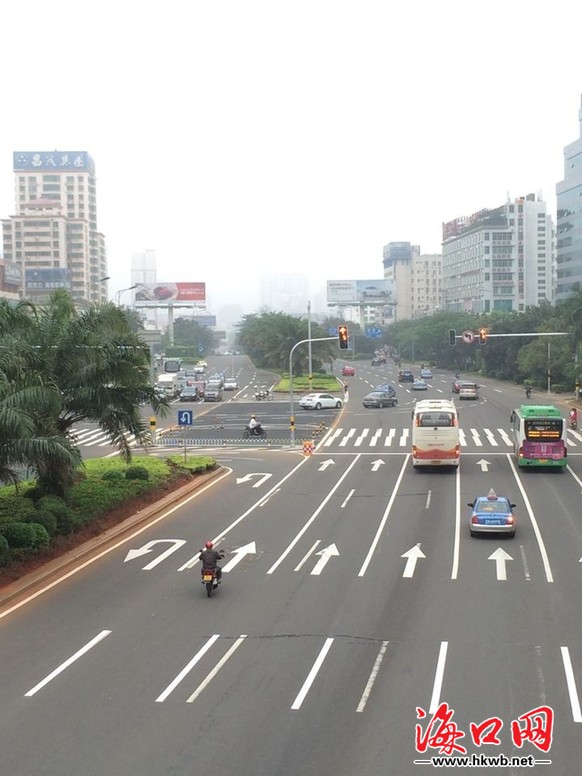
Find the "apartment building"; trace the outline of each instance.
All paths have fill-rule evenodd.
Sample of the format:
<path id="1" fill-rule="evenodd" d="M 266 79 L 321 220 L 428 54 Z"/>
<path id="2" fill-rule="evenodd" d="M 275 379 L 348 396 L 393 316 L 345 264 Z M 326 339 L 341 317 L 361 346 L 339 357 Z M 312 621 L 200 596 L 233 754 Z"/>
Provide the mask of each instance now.
<path id="1" fill-rule="evenodd" d="M 396 290 L 397 305 L 393 309 L 384 311 L 384 322 L 389 322 L 389 318 L 400 320 L 409 320 L 429 315 L 440 309 L 441 299 L 442 256 L 438 254 L 422 254 L 419 246 L 404 242 L 392 242 L 383 247 L 383 256 L 384 278 L 392 281 Z"/>

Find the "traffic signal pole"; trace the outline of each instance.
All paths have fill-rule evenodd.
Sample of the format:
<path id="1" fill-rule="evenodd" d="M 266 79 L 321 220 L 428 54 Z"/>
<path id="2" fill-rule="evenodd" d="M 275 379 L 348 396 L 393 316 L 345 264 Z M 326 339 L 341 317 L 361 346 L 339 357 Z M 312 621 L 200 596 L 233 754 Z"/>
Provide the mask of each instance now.
<path id="1" fill-rule="evenodd" d="M 298 346 L 302 344 L 323 341 L 330 341 L 332 340 L 337 341 L 337 336 L 332 337 L 314 338 L 310 338 L 299 341 L 291 348 L 289 356 L 290 405 L 290 442 L 291 446 L 295 446 L 295 422 L 293 404 L 293 382 L 292 357 L 295 350 Z"/>

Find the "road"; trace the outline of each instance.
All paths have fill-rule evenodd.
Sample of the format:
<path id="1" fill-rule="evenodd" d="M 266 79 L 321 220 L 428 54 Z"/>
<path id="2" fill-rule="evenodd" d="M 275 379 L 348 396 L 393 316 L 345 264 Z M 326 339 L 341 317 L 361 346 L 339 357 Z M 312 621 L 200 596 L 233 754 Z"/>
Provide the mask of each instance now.
<path id="1" fill-rule="evenodd" d="M 363 410 L 361 399 L 374 383 L 395 380 L 395 368 L 360 366 L 351 381 L 344 413 L 319 413 L 331 427 L 311 457 L 298 450 L 229 448 L 216 454 L 231 473 L 160 521 L 18 609 L 0 612 L 0 743 L 4 772 L 13 776 L 75 776 L 188 774 L 352 776 L 357 773 L 409 776 L 432 772 L 441 748 L 465 747 L 470 755 L 532 758 L 534 773 L 568 776 L 579 772 L 581 755 L 582 625 L 580 621 L 582 436 L 570 433 L 569 467 L 563 472 L 518 472 L 505 439 L 510 411 L 523 398 L 516 388 L 485 381 L 479 402 L 461 402 L 462 462 L 458 473 L 412 471 L 406 437 L 414 394 L 397 384 L 399 403 L 395 409 Z M 516 538 L 469 538 L 466 502 L 492 487 L 516 502 L 519 524 Z M 208 600 L 200 583 L 197 550 L 209 536 L 226 551 L 224 582 L 217 596 Z M 441 740 L 424 736 L 438 708 L 451 714 Z M 434 373 L 427 396 L 450 396 L 451 375 Z M 553 713 L 552 744 L 543 751 L 548 709 Z M 481 747 L 473 742 L 470 725 L 485 723 Z M 527 713 L 540 708 L 536 738 Z M 502 773 L 519 774 L 523 768 L 497 766 Z"/>

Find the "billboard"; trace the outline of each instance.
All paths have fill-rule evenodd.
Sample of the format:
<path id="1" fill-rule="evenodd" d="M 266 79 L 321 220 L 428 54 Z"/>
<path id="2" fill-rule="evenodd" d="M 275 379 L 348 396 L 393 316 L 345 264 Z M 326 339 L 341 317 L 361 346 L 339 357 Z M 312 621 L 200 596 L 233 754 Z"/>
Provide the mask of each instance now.
<path id="1" fill-rule="evenodd" d="M 87 152 L 83 151 L 53 151 L 45 152 L 35 151 L 33 152 L 13 152 L 13 168 L 15 172 L 22 171 L 82 171 L 94 173 L 94 166 L 93 161 Z"/>
<path id="2" fill-rule="evenodd" d="M 205 303 L 206 299 L 205 282 L 179 282 L 177 283 L 168 283 L 136 284 L 135 295 L 134 300 L 147 307 L 147 303 L 152 303 L 152 305 L 162 303 Z"/>
<path id="3" fill-rule="evenodd" d="M 396 303 L 395 287 L 393 281 L 385 279 L 376 279 L 372 280 L 327 280 L 327 305 L 383 305 Z"/>
<path id="4" fill-rule="evenodd" d="M 25 269 L 25 291 L 27 295 L 42 293 L 49 293 L 58 288 L 70 289 L 70 271 L 66 268 L 44 268 L 40 269 Z"/>

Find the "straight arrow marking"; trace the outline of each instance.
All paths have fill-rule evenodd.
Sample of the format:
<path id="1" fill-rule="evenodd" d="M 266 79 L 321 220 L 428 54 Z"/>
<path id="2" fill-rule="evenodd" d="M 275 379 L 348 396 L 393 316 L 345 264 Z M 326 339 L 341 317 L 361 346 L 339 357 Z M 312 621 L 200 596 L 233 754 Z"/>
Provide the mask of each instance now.
<path id="1" fill-rule="evenodd" d="M 496 572 L 497 580 L 501 581 L 505 581 L 507 578 L 506 562 L 514 559 L 507 552 L 500 547 L 498 547 L 489 557 L 490 560 L 495 560 L 496 564 Z"/>
<path id="2" fill-rule="evenodd" d="M 331 557 L 335 556 L 339 556 L 340 554 L 335 544 L 332 544 L 327 547 L 316 553 L 320 558 L 316 564 L 311 572 L 311 575 L 320 575 L 322 571 L 325 567 Z"/>
<path id="3" fill-rule="evenodd" d="M 412 578 L 414 574 L 417 561 L 421 558 L 426 558 L 425 554 L 420 549 L 420 543 L 417 543 L 416 545 L 400 556 L 407 559 L 407 561 L 403 573 L 403 578 Z"/>
<path id="4" fill-rule="evenodd" d="M 239 548 L 233 551 L 234 556 L 222 569 L 223 573 L 231 571 L 242 559 L 245 555 L 250 554 L 256 554 L 256 544 L 254 540 L 246 545 Z"/>

